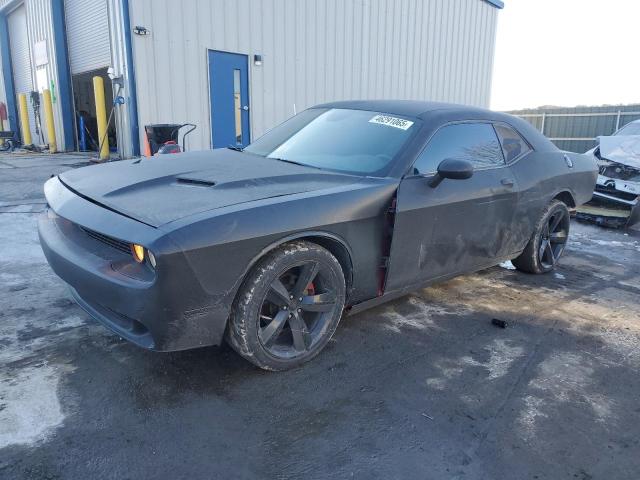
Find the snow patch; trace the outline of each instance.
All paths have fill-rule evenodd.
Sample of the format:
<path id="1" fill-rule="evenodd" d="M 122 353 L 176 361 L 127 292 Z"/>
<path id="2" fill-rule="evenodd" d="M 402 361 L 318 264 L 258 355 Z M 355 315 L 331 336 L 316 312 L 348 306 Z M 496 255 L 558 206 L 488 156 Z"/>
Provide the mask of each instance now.
<path id="1" fill-rule="evenodd" d="M 11 287 L 20 285 L 24 284 L 24 277 L 21 275 L 10 273 L 0 272 L 0 283 L 4 286 Z"/>
<path id="2" fill-rule="evenodd" d="M 621 246 L 631 245 L 631 243 L 629 242 L 622 242 L 614 240 L 607 240 L 593 239 L 593 238 L 589 241 L 597 245 L 604 246 L 623 247 Z"/>
<path id="3" fill-rule="evenodd" d="M 10 262 L 14 265 L 21 265 L 42 264 L 46 261 L 39 243 L 37 225 L 37 216 L 33 214 L 24 214 L 24 220 L 17 220 L 21 215 L 0 215 L 0 245 L 11 247 L 3 249 L 3 262 Z"/>
<path id="4" fill-rule="evenodd" d="M 446 381 L 442 378 L 434 377 L 432 378 L 428 378 L 426 381 L 427 386 L 435 390 L 439 390 L 441 391 L 445 390 L 446 386 Z"/>
<path id="5" fill-rule="evenodd" d="M 505 339 L 494 339 L 486 349 L 489 350 L 489 359 L 485 362 L 479 361 L 469 356 L 463 356 L 458 359 L 449 359 L 435 363 L 434 366 L 439 372 L 439 376 L 426 378 L 426 385 L 436 390 L 444 390 L 447 386 L 448 381 L 453 380 L 461 376 L 467 367 L 481 367 L 487 371 L 489 380 L 496 380 L 506 375 L 514 362 L 524 355 L 524 349 L 520 346 L 510 346 Z"/>
<path id="6" fill-rule="evenodd" d="M 540 418 L 555 417 L 554 404 L 563 403 L 569 403 L 588 406 L 595 420 L 602 423 L 607 423 L 612 414 L 612 401 L 605 396 L 598 393 L 588 394 L 589 386 L 593 383 L 592 376 L 595 370 L 590 366 L 591 360 L 572 353 L 560 353 L 552 356 L 541 363 L 538 368 L 538 372 L 535 378 L 529 382 L 529 386 L 535 392 L 525 398 L 525 405 L 518 417 L 518 422 L 522 428 L 523 436 L 528 439 L 535 438 L 537 427 L 536 423 Z M 549 415 L 546 411 L 551 411 Z"/>
<path id="7" fill-rule="evenodd" d="M 78 315 L 70 315 L 57 320 L 47 325 L 47 330 L 46 334 L 39 335 L 28 340 L 19 340 L 19 335 L 24 332 L 24 324 L 26 323 L 21 316 L 16 315 L 8 319 L 0 328 L 0 339 L 5 345 L 0 350 L 0 365 L 21 359 L 52 344 L 58 339 L 68 335 L 68 330 L 74 328 L 82 326 L 86 324 L 85 319 Z"/>
<path id="8" fill-rule="evenodd" d="M 15 377 L 3 378 L 0 382 L 0 435 L 0 449 L 12 445 L 30 445 L 46 439 L 53 431 L 63 423 L 64 417 L 61 405 L 56 392 L 62 373 L 59 366 L 55 368 L 47 364 L 38 366 L 20 369 Z"/>
<path id="9" fill-rule="evenodd" d="M 409 296 L 406 301 L 412 306 L 416 308 L 415 312 L 400 314 L 394 306 L 389 306 L 382 312 L 382 316 L 390 322 L 384 327 L 396 333 L 400 333 L 402 328 L 408 327 L 417 329 L 436 328 L 435 324 L 432 317 L 435 315 L 446 315 L 466 313 L 468 311 L 464 306 L 453 311 L 437 304 L 431 303 L 417 296 Z"/>
<path id="10" fill-rule="evenodd" d="M 548 415 L 542 411 L 544 406 L 544 400 L 534 396 L 526 396 L 524 399 L 524 407 L 517 420 L 523 431 L 524 437 L 531 440 L 535 435 L 537 428 L 537 422 L 539 418 L 548 418 Z"/>
<path id="11" fill-rule="evenodd" d="M 467 365 L 483 367 L 488 370 L 488 378 L 491 380 L 499 378 L 507 374 L 512 363 L 520 357 L 524 355 L 524 351 L 522 347 L 518 346 L 509 346 L 505 339 L 495 339 L 490 347 L 490 355 L 489 360 L 485 363 L 478 361 L 469 356 L 462 357 L 462 362 Z"/>

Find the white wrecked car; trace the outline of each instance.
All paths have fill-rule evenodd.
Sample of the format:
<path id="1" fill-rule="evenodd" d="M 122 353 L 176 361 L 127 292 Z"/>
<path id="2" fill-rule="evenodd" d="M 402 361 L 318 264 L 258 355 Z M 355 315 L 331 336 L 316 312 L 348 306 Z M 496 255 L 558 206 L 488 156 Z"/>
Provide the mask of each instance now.
<path id="1" fill-rule="evenodd" d="M 635 120 L 622 127 L 611 136 L 598 136 L 599 145 L 585 153 L 595 156 L 599 169 L 596 187 L 593 199 L 604 206 L 611 207 L 621 212 L 621 216 L 626 217 L 626 224 L 631 225 L 640 221 L 640 199 L 640 120 Z"/>

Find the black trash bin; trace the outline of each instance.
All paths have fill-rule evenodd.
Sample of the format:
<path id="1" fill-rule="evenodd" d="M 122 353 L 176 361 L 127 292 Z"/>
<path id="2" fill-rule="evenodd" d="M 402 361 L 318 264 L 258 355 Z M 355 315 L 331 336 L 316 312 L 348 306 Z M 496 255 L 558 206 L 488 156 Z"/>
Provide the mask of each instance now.
<path id="1" fill-rule="evenodd" d="M 179 131 L 183 124 L 153 124 L 145 126 L 145 131 L 148 144 L 147 156 L 154 156 L 162 146 L 167 142 L 172 142 L 176 144 L 178 143 L 178 139 Z"/>

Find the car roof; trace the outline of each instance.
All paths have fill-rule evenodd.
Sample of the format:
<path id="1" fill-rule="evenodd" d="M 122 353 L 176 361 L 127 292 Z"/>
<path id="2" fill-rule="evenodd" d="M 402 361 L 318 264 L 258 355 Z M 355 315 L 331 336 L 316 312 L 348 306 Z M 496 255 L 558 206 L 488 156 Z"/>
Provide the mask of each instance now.
<path id="1" fill-rule="evenodd" d="M 523 119 L 507 113 L 497 112 L 482 108 L 451 103 L 409 100 L 353 100 L 351 101 L 338 101 L 317 105 L 311 108 L 335 108 L 364 110 L 402 116 L 418 118 L 424 121 L 427 128 L 436 129 L 442 125 L 451 121 L 475 120 L 506 123 L 517 129 L 537 151 L 558 151 L 557 147 L 528 122 Z"/>
<path id="2" fill-rule="evenodd" d="M 466 113 L 485 114 L 488 119 L 496 118 L 496 113 L 486 109 L 475 107 L 450 103 L 427 101 L 405 100 L 353 100 L 349 101 L 340 101 L 327 103 L 314 106 L 313 108 L 337 108 L 375 111 L 404 116 L 416 117 L 423 119 L 429 114 L 437 110 L 446 110 L 458 113 Z"/>

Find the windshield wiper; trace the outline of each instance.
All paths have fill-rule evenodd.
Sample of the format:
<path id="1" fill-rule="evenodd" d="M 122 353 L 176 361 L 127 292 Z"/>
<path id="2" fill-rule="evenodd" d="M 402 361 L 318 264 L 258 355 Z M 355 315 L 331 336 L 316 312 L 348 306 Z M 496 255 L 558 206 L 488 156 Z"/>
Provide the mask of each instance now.
<path id="1" fill-rule="evenodd" d="M 268 158 L 279 161 L 296 165 L 300 166 L 313 168 L 322 170 L 322 168 L 317 166 L 306 164 L 293 160 L 275 157 L 266 157 Z"/>
<path id="2" fill-rule="evenodd" d="M 243 147 L 231 145 L 228 145 L 227 148 L 231 150 L 242 152 L 244 149 Z"/>

